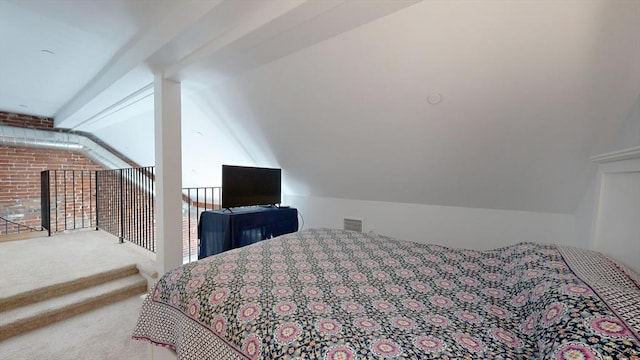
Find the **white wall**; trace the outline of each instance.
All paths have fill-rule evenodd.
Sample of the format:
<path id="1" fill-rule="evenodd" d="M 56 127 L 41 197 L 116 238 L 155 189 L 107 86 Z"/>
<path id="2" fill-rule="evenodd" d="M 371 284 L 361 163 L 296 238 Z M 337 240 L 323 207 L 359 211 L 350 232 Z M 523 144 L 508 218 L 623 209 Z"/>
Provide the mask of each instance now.
<path id="1" fill-rule="evenodd" d="M 215 109 L 219 104 L 202 104 L 198 98 L 188 93 L 183 96 L 182 111 L 183 123 L 182 128 L 183 138 L 182 143 L 183 187 L 200 187 L 221 186 L 221 165 L 226 164 L 251 166 L 256 164 L 243 147 L 237 138 L 233 137 L 223 124 L 224 119 L 220 119 L 221 115 L 215 111 L 206 111 L 205 106 Z"/>
<path id="2" fill-rule="evenodd" d="M 590 185 L 575 213 L 575 224 L 576 242 L 580 244 L 584 248 L 592 248 L 592 240 L 593 222 L 595 214 L 596 192 L 596 176 L 594 176 L 590 183 Z"/>
<path id="3" fill-rule="evenodd" d="M 629 113 L 626 120 L 618 130 L 615 136 L 609 145 L 609 151 L 616 151 L 640 145 L 640 97 L 639 95 Z"/>
<path id="4" fill-rule="evenodd" d="M 603 173 L 600 181 L 601 187 L 597 210 L 597 216 L 595 220 L 593 248 L 617 259 L 640 273 L 640 160 L 637 160 L 637 171 L 628 171 L 609 173 Z"/>
<path id="5" fill-rule="evenodd" d="M 221 164 L 248 165 L 256 165 L 255 161 L 247 152 L 237 138 L 233 137 L 224 124 L 221 113 L 214 111 L 223 106 L 219 104 L 211 102 L 203 104 L 192 89 L 187 88 L 182 97 L 182 177 L 183 187 L 208 187 L 221 185 Z M 112 147 L 142 166 L 155 166 L 154 141 L 154 126 L 153 97 L 140 101 L 151 103 L 151 110 L 137 112 L 133 117 L 112 119 L 110 125 L 93 129 L 92 133 Z M 114 117 L 120 115 L 116 113 Z"/>
<path id="6" fill-rule="evenodd" d="M 640 174 L 640 158 L 607 162 L 597 165 L 598 169 L 590 187 L 576 212 L 575 217 L 577 241 L 583 244 L 583 247 L 600 251 L 640 271 Z"/>
<path id="7" fill-rule="evenodd" d="M 576 219 L 576 235 L 589 245 L 592 241 L 593 222 L 595 214 L 596 196 L 598 190 L 597 185 L 598 176 L 596 173 L 598 165 L 593 162 L 594 174 L 590 182 L 590 185 L 584 195 L 575 213 Z M 610 141 L 606 152 L 612 152 L 630 148 L 636 146 L 640 146 L 640 96 L 638 96 L 632 108 L 629 110 L 627 118 Z M 591 154 L 595 156 L 600 154 Z"/>
<path id="8" fill-rule="evenodd" d="M 153 111 L 148 111 L 129 118 L 125 121 L 114 123 L 108 126 L 97 129 L 91 132 L 96 136 L 103 141 L 120 152 L 127 157 L 142 166 L 151 166 L 155 165 L 154 143 L 154 118 Z"/>
<path id="9" fill-rule="evenodd" d="M 488 249 L 526 241 L 575 245 L 574 226 L 574 215 L 455 207 L 369 201 L 289 195 L 284 195 L 283 202 L 297 208 L 304 219 L 304 228 L 318 227 L 343 228 L 343 218 L 363 219 L 364 232 L 372 231 L 379 234 L 392 236 L 400 239 L 423 243 L 434 243 L 448 246 L 478 249 Z"/>
<path id="10" fill-rule="evenodd" d="M 611 175 L 606 174 L 622 174 L 634 171 L 640 171 L 640 159 L 629 159 L 599 164 L 594 163 L 593 167 L 597 169 L 583 198 L 575 213 L 575 218 L 577 242 L 585 245 L 583 247 L 602 251 L 607 249 L 607 241 L 613 251 L 603 251 L 609 255 L 623 262 L 640 270 L 640 238 L 633 234 L 638 231 L 636 226 L 640 218 L 640 211 L 633 207 L 633 202 L 621 205 L 616 199 L 606 198 L 606 192 L 611 190 L 603 187 L 603 178 Z M 608 147 L 608 153 L 640 146 L 640 95 L 630 110 L 626 120 L 611 141 Z M 620 224 L 612 226 L 614 219 L 622 219 L 626 218 L 627 225 L 621 228 Z M 605 231 L 596 229 L 599 223 L 605 227 Z M 636 189 L 632 183 L 629 189 L 632 193 Z M 613 184 L 618 184 L 616 175 L 614 175 Z M 617 234 L 616 228 L 620 228 L 621 233 Z M 617 205 L 611 206 L 611 200 Z M 624 195 L 633 196 L 630 192 Z M 617 190 L 613 189 L 614 195 Z M 617 212 L 621 216 L 616 216 Z"/>

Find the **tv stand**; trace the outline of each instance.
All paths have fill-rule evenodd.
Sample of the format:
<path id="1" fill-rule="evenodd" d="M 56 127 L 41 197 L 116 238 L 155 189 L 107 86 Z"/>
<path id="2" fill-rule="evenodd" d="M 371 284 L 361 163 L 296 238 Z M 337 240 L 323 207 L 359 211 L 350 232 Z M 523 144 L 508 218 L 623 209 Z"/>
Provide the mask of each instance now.
<path id="1" fill-rule="evenodd" d="M 298 224 L 297 209 L 293 208 L 265 207 L 253 207 L 251 208 L 237 208 L 232 210 L 203 211 L 200 216 L 198 227 L 198 237 L 200 241 L 200 246 L 198 257 L 200 259 L 226 251 L 285 234 L 294 232 L 298 230 Z"/>

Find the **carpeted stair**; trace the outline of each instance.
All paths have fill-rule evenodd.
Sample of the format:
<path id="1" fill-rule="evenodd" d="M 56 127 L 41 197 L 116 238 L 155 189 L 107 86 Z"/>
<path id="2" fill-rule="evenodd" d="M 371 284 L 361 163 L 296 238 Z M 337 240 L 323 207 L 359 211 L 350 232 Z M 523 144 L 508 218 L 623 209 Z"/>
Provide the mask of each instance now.
<path id="1" fill-rule="evenodd" d="M 36 329 L 129 297 L 146 293 L 147 289 L 147 280 L 140 274 L 135 264 L 95 274 L 70 281 L 49 286 L 6 297 L 0 297 L 0 341 L 19 334 Z"/>

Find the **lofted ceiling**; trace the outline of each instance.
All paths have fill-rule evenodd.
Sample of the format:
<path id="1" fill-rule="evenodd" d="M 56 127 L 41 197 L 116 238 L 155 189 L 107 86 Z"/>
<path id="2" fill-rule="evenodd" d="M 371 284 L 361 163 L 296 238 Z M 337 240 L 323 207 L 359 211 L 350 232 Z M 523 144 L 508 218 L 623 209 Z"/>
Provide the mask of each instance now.
<path id="1" fill-rule="evenodd" d="M 292 194 L 367 200 L 560 213 L 574 213 L 596 170 L 589 157 L 609 150 L 622 129 L 640 130 L 640 114 L 633 110 L 640 100 L 640 1 L 632 0 L 471 0 L 467 1 L 395 0 L 147 0 L 0 0 L 0 110 L 54 117 L 56 126 L 92 132 L 143 165 L 153 162 L 153 80 L 156 73 L 183 83 L 183 181 L 190 185 L 216 185 L 220 163 L 241 163 L 282 167 Z"/>

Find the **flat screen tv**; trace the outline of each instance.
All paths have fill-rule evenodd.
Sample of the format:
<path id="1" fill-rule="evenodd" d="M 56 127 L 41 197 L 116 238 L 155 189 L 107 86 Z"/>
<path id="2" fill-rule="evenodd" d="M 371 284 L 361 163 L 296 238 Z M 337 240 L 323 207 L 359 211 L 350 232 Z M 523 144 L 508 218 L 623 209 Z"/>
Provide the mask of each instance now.
<path id="1" fill-rule="evenodd" d="M 275 205 L 281 203 L 281 169 L 239 166 L 231 165 L 222 165 L 222 208 L 230 208 L 247 206 L 268 205 Z"/>

